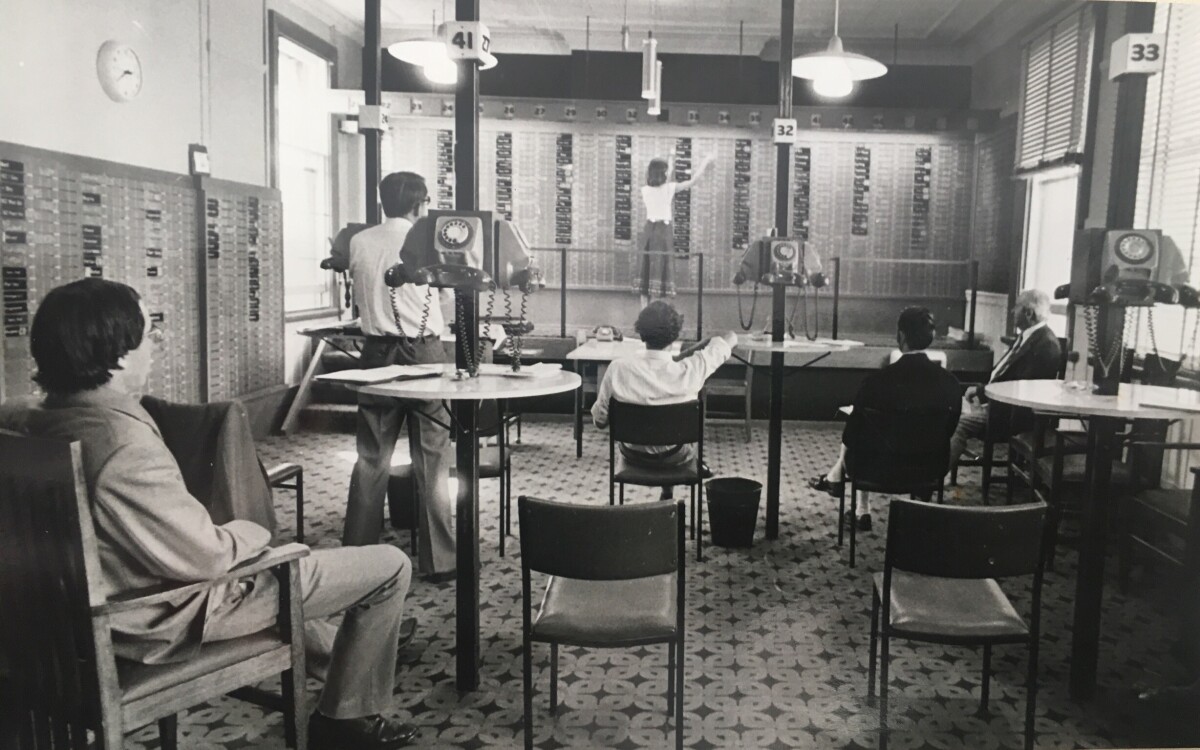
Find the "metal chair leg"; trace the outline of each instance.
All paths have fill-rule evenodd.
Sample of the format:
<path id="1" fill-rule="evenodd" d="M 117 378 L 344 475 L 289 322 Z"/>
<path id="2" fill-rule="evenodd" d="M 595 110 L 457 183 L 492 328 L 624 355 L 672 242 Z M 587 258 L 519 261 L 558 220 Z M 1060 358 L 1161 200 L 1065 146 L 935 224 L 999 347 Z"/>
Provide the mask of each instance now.
<path id="1" fill-rule="evenodd" d="M 161 750 L 177 750 L 177 714 L 172 714 L 157 720 L 158 728 L 160 739 L 160 746 Z"/>
<path id="2" fill-rule="evenodd" d="M 550 692 L 550 710 L 552 714 L 557 713 L 558 707 L 558 643 L 551 643 L 550 647 L 551 655 L 550 659 L 551 663 Z"/>
<path id="3" fill-rule="evenodd" d="M 524 634 L 523 655 L 524 742 L 526 750 L 533 750 L 533 707 L 531 643 L 527 634 Z"/>
<path id="4" fill-rule="evenodd" d="M 296 536 L 297 542 L 304 543 L 304 482 L 303 471 L 297 474 L 295 483 L 296 501 L 296 522 L 297 532 Z"/>
<path id="5" fill-rule="evenodd" d="M 674 707 L 675 679 L 675 645 L 673 642 L 668 644 L 667 685 L 667 708 L 668 714 L 673 713 Z"/>
<path id="6" fill-rule="evenodd" d="M 879 687 L 880 693 L 879 703 L 880 709 L 880 728 L 881 734 L 886 734 L 888 730 L 887 718 L 888 698 L 889 645 L 889 638 L 885 628 L 881 639 L 880 662 L 880 683 Z"/>
<path id="7" fill-rule="evenodd" d="M 873 703 L 875 696 L 875 684 L 877 657 L 878 633 L 879 629 L 878 624 L 880 614 L 880 600 L 878 591 L 873 590 L 868 671 L 868 704 Z"/>
<path id="8" fill-rule="evenodd" d="M 849 564 L 852 569 L 856 566 L 856 539 L 857 517 L 857 487 L 851 484 L 851 516 L 849 534 L 850 539 L 849 548 Z"/>
<path id="9" fill-rule="evenodd" d="M 983 666 L 981 692 L 981 698 L 979 711 L 981 715 L 986 715 L 988 709 L 990 689 L 991 665 L 991 648 L 990 644 L 985 644 L 983 648 Z"/>

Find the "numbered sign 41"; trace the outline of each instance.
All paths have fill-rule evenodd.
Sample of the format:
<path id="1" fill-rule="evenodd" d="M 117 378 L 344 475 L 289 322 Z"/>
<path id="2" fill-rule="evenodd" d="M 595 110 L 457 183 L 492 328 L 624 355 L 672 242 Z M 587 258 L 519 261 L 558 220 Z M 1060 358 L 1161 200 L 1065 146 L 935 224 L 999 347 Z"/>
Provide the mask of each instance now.
<path id="1" fill-rule="evenodd" d="M 1123 36 L 1114 42 L 1111 49 L 1109 78 L 1113 80 L 1125 75 L 1136 74 L 1150 75 L 1162 71 L 1165 52 L 1165 35 L 1157 33 L 1134 33 Z"/>
<path id="2" fill-rule="evenodd" d="M 491 40 L 490 31 L 484 23 L 477 21 L 449 21 L 441 26 L 442 37 L 447 45 L 448 52 L 451 59 L 486 60 L 491 57 L 490 50 Z"/>
<path id="3" fill-rule="evenodd" d="M 773 122 L 773 142 L 777 144 L 782 143 L 795 143 L 797 134 L 797 120 L 789 118 L 775 118 Z"/>

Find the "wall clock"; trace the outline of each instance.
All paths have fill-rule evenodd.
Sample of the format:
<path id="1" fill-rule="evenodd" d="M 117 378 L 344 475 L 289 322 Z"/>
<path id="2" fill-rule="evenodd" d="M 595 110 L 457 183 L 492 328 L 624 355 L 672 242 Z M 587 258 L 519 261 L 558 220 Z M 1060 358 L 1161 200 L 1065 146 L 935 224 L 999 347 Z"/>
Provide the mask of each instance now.
<path id="1" fill-rule="evenodd" d="M 129 102 L 140 93 L 143 83 L 143 74 L 140 59 L 131 46 L 114 40 L 107 40 L 100 46 L 96 60 L 97 76 L 104 91 L 114 102 Z"/>

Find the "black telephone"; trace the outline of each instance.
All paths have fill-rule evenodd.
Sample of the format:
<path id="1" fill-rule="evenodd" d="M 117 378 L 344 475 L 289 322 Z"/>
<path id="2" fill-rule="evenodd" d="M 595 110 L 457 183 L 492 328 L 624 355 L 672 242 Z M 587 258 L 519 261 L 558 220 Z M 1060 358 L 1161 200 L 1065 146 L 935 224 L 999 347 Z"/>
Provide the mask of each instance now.
<path id="1" fill-rule="evenodd" d="M 621 331 L 614 326 L 606 325 L 599 325 L 594 328 L 592 333 L 594 338 L 598 341 L 604 342 L 613 341 L 623 341 L 623 335 Z"/>
<path id="2" fill-rule="evenodd" d="M 1190 286 L 1183 284 L 1175 286 L 1178 293 L 1178 301 L 1180 305 L 1186 308 L 1200 308 L 1200 291 Z"/>
<path id="3" fill-rule="evenodd" d="M 828 278 L 823 274 L 819 257 L 815 251 L 806 249 L 804 241 L 799 238 L 773 236 L 754 241 L 745 251 L 733 279 L 736 286 L 749 281 L 766 284 L 782 284 L 792 286 L 822 288 L 828 285 Z"/>

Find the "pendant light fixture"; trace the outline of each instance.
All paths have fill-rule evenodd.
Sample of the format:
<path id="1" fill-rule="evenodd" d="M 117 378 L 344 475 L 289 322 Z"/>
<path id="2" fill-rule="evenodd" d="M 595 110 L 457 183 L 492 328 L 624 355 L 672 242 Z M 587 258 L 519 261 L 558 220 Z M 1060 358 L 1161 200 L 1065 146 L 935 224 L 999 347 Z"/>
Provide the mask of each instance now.
<path id="1" fill-rule="evenodd" d="M 657 41 L 653 36 L 653 31 L 649 31 L 647 38 L 643 40 L 642 83 L 641 97 L 645 99 L 653 99 L 655 95 L 655 79 L 657 72 Z"/>
<path id="2" fill-rule="evenodd" d="M 792 76 L 811 80 L 815 92 L 822 96 L 830 98 L 840 98 L 848 95 L 852 92 L 855 82 L 883 76 L 888 71 L 886 66 L 870 57 L 845 51 L 839 33 L 840 0 L 835 0 L 834 32 L 825 50 L 795 57 L 792 62 Z"/>
<path id="3" fill-rule="evenodd" d="M 660 59 L 655 61 L 655 74 L 654 83 L 655 95 L 650 101 L 647 112 L 648 115 L 657 117 L 661 114 L 662 92 L 662 77 L 663 63 Z"/>
<path id="4" fill-rule="evenodd" d="M 441 85 L 453 85 L 457 83 L 458 64 L 449 56 L 441 27 L 437 23 L 435 10 L 430 12 L 433 29 L 432 37 L 423 37 L 396 42 L 387 47 L 389 54 L 403 61 L 421 68 L 426 78 L 433 83 Z M 488 55 L 486 61 L 480 65 L 480 69 L 490 69 L 498 63 L 493 55 Z M 443 6 L 443 21 L 445 11 Z"/>

